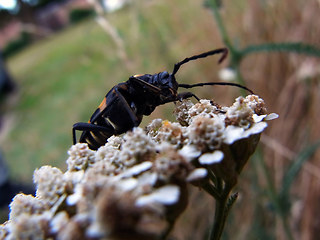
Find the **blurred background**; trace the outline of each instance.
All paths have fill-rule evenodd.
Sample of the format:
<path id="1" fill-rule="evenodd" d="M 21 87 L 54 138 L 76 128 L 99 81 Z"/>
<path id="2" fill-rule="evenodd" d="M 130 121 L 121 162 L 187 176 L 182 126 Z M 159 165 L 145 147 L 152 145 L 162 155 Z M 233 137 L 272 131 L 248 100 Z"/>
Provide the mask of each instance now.
<path id="1" fill-rule="evenodd" d="M 171 72 L 175 63 L 189 56 L 213 49 L 227 46 L 230 50 L 229 58 L 221 64 L 217 64 L 218 57 L 211 57 L 184 65 L 176 76 L 179 83 L 189 83 L 232 80 L 244 84 L 265 100 L 269 111 L 280 114 L 279 119 L 270 122 L 268 130 L 262 134 L 259 148 L 244 169 L 235 191 L 239 191 L 239 197 L 230 214 L 223 239 L 317 239 L 320 228 L 320 153 L 318 149 L 320 137 L 319 123 L 320 81 L 320 0 L 231 0 L 227 1 L 161 0 L 0 0 L 0 48 L 1 52 L 0 71 L 0 149 L 1 153 L 0 170 L 1 222 L 7 220 L 8 203 L 15 192 L 32 192 L 32 172 L 44 164 L 66 169 L 67 152 L 72 143 L 71 129 L 74 123 L 87 121 L 111 87 L 128 79 L 131 75 L 148 73 L 152 74 L 166 70 Z M 191 189 L 192 195 L 189 206 L 177 223 L 173 233 L 174 239 L 206 239 L 213 216 L 214 201 L 197 189 Z M 217 86 L 193 89 L 195 93 L 202 98 L 214 99 L 219 104 L 231 104 L 240 93 L 238 88 Z M 141 126 L 158 117 L 174 120 L 172 116 L 173 104 L 168 104 L 158 107 L 151 116 L 145 118 Z M 228 78 L 220 72 L 228 68 L 232 74 Z"/>

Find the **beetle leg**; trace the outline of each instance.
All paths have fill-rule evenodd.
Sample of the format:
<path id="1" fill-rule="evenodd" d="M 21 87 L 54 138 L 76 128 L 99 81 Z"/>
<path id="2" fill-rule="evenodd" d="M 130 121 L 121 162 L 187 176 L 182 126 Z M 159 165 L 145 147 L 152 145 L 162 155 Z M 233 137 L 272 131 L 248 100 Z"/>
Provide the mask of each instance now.
<path id="1" fill-rule="evenodd" d="M 73 126 L 72 132 L 73 134 L 73 144 L 76 144 L 77 140 L 76 139 L 76 130 L 83 131 L 89 131 L 106 132 L 110 133 L 111 132 L 109 131 L 114 132 L 114 129 L 110 127 L 101 126 L 90 123 L 78 122 L 80 123 L 75 123 Z"/>
<path id="2" fill-rule="evenodd" d="M 197 101 L 200 101 L 200 98 L 199 98 L 194 94 L 191 92 L 182 92 L 184 93 L 179 93 L 177 97 L 177 100 L 181 101 L 181 100 L 193 97 L 197 99 Z"/>
<path id="3" fill-rule="evenodd" d="M 117 87 L 116 86 L 115 91 L 116 93 L 125 108 L 131 119 L 133 124 L 134 124 L 135 127 L 139 125 L 141 121 L 137 116 L 133 110 L 129 105 L 129 104 L 123 95 L 120 91 L 121 90 Z"/>

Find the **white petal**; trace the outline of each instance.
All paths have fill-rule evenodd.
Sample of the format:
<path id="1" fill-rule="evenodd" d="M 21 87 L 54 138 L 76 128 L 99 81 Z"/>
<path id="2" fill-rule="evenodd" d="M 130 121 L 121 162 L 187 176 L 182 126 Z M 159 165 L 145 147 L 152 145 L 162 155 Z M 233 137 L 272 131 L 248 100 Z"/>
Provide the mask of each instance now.
<path id="1" fill-rule="evenodd" d="M 140 174 L 141 173 L 145 171 L 150 169 L 152 167 L 152 163 L 148 161 L 144 162 L 141 162 L 143 163 L 134 166 L 128 169 L 122 174 L 121 173 L 121 177 L 129 177 Z"/>
<path id="2" fill-rule="evenodd" d="M 204 165 L 208 165 L 217 163 L 221 162 L 224 156 L 223 152 L 218 150 L 217 150 L 212 153 L 206 153 L 202 155 L 199 159 L 199 163 Z"/>
<path id="3" fill-rule="evenodd" d="M 261 115 L 253 114 L 253 116 L 252 116 L 255 123 L 260 122 L 264 119 L 266 119 L 264 118 L 268 115 Z"/>
<path id="4" fill-rule="evenodd" d="M 65 180 L 66 181 L 72 181 L 72 184 L 76 185 L 77 184 L 83 179 L 84 175 L 84 170 L 79 170 L 81 171 L 68 171 L 64 173 L 63 177 Z"/>
<path id="5" fill-rule="evenodd" d="M 202 151 L 197 150 L 197 148 L 195 146 L 191 145 L 188 145 L 184 146 L 180 151 L 179 149 L 179 154 L 181 155 L 189 161 L 190 161 L 200 156 L 201 152 Z"/>
<path id="6" fill-rule="evenodd" d="M 224 137 L 224 142 L 228 144 L 231 144 L 237 140 L 238 140 L 244 137 L 242 135 L 244 131 L 244 129 L 243 128 L 234 126 L 233 125 L 229 125 L 225 130 Z"/>
<path id="7" fill-rule="evenodd" d="M 81 197 L 80 193 L 75 193 L 70 195 L 69 195 L 66 200 L 67 205 L 72 206 L 76 204 L 81 198 Z"/>
<path id="8" fill-rule="evenodd" d="M 87 227 L 86 234 L 89 238 L 98 239 L 103 239 L 103 235 L 105 234 L 105 229 L 103 229 L 103 227 L 96 221 L 95 220 L 92 224 Z"/>
<path id="9" fill-rule="evenodd" d="M 140 207 L 141 206 L 151 205 L 155 203 L 159 203 L 165 205 L 171 205 L 175 203 L 179 200 L 180 192 L 179 187 L 175 185 L 167 185 L 156 190 L 152 193 L 151 194 L 142 196 L 137 199 L 135 204 Z"/>
<path id="10" fill-rule="evenodd" d="M 250 137 L 248 136 L 253 135 L 263 132 L 263 130 L 269 125 L 265 122 L 259 122 L 254 124 L 248 129 L 243 133 L 243 138 Z"/>
<path id="11" fill-rule="evenodd" d="M 275 113 L 272 113 L 268 114 L 265 118 L 265 120 L 271 120 L 275 119 L 279 117 L 279 115 Z"/>
<path id="12" fill-rule="evenodd" d="M 50 222 L 50 229 L 53 233 L 57 233 L 64 225 L 69 219 L 69 218 L 66 212 L 65 211 L 61 211 L 55 215 Z"/>
<path id="13" fill-rule="evenodd" d="M 147 185 L 154 186 L 156 182 L 158 177 L 157 173 L 154 172 L 154 173 L 147 172 L 143 174 L 138 177 L 139 185 Z"/>
<path id="14" fill-rule="evenodd" d="M 193 181 L 201 179 L 207 176 L 207 172 L 208 173 L 206 169 L 204 168 L 198 168 L 194 170 L 187 176 L 186 180 L 190 182 Z"/>
<path id="15" fill-rule="evenodd" d="M 134 189 L 138 184 L 138 180 L 133 178 L 131 178 L 127 179 L 121 180 L 117 186 L 119 186 L 121 190 L 125 191 L 129 191 Z"/>

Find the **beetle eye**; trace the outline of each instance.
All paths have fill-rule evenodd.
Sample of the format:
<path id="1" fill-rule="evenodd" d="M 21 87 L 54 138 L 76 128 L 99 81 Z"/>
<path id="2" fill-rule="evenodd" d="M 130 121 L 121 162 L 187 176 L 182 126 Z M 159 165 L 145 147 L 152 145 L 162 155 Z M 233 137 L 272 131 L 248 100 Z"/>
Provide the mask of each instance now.
<path id="1" fill-rule="evenodd" d="M 161 78 L 163 78 L 164 79 L 169 77 L 169 73 L 165 71 L 161 73 Z"/>

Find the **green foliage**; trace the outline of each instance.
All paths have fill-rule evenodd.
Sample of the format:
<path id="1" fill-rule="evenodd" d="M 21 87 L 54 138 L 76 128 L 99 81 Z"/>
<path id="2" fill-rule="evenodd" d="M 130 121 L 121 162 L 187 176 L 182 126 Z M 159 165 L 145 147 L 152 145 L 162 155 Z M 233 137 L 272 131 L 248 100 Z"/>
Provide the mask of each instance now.
<path id="1" fill-rule="evenodd" d="M 17 53 L 28 46 L 31 42 L 31 36 L 29 33 L 25 32 L 21 32 L 21 33 L 18 39 L 14 40 L 13 40 L 7 44 L 7 45 L 3 50 L 3 57 L 6 58 L 13 55 Z"/>
<path id="2" fill-rule="evenodd" d="M 242 57 L 246 57 L 245 56 L 253 53 L 262 52 L 284 52 L 302 54 L 310 56 L 312 56 L 320 58 L 320 49 L 312 45 L 306 44 L 301 42 L 293 43 L 285 42 L 283 43 L 269 43 L 258 45 L 251 45 L 242 50 L 241 53 Z"/>
<path id="3" fill-rule="evenodd" d="M 302 169 L 303 165 L 306 161 L 310 160 L 313 155 L 318 149 L 320 145 L 320 141 L 309 145 L 304 149 L 292 160 L 290 165 L 288 166 L 284 176 L 283 176 L 281 189 L 277 190 L 277 189 L 267 166 L 260 151 L 255 155 L 254 162 L 258 170 L 256 171 L 261 170 L 265 179 L 266 179 L 267 185 L 265 189 L 267 193 L 270 203 L 269 207 L 271 211 L 278 215 L 282 222 L 284 230 L 285 230 L 287 239 L 293 239 L 292 232 L 289 226 L 289 221 L 292 199 L 290 192 L 291 187 L 296 180 L 299 174 Z M 261 211 L 261 207 L 257 202 L 256 208 L 257 220 L 255 223 L 254 231 L 257 237 L 261 237 L 267 234 L 270 236 L 265 239 L 272 239 L 271 235 L 262 226 L 262 220 L 259 222 Z"/>
<path id="4" fill-rule="evenodd" d="M 279 203 L 281 206 L 281 211 L 287 216 L 289 213 L 290 208 L 291 204 L 290 197 L 290 190 L 294 182 L 302 168 L 304 163 L 310 159 L 312 158 L 313 154 L 317 151 L 320 146 L 320 141 L 317 141 L 317 142 L 309 145 L 299 153 L 295 159 L 293 159 L 292 163 L 289 167 L 284 176 L 282 182 L 282 186 L 279 192 L 278 197 Z"/>
<path id="5" fill-rule="evenodd" d="M 74 122 L 88 119 L 103 97 L 106 90 L 114 84 L 112 80 L 106 81 L 106 66 L 111 68 L 117 65 L 122 66 L 118 59 L 108 57 L 102 49 L 107 45 L 112 45 L 106 34 L 92 20 L 70 28 L 51 38 L 45 40 L 31 46 L 8 60 L 8 67 L 12 76 L 19 85 L 20 91 L 20 100 L 15 108 L 16 113 L 15 118 L 17 122 L 2 146 L 10 167 L 13 176 L 19 176 L 31 181 L 32 172 L 46 161 L 55 165 L 63 164 L 67 150 L 71 144 L 71 127 Z M 23 169 L 18 166 L 22 160 L 26 163 Z M 115 74 L 116 80 L 125 77 Z M 110 50 L 109 54 L 116 54 Z M 56 161 L 61 158 L 61 162 Z"/>
<path id="6" fill-rule="evenodd" d="M 42 7 L 52 3 L 62 2 L 66 0 L 31 0 L 31 1 L 29 0 L 29 2 L 31 2 L 33 6 L 39 8 L 37 7 Z"/>
<path id="7" fill-rule="evenodd" d="M 95 11 L 92 9 L 74 9 L 70 11 L 69 16 L 69 21 L 74 24 L 84 20 L 95 15 Z"/>

